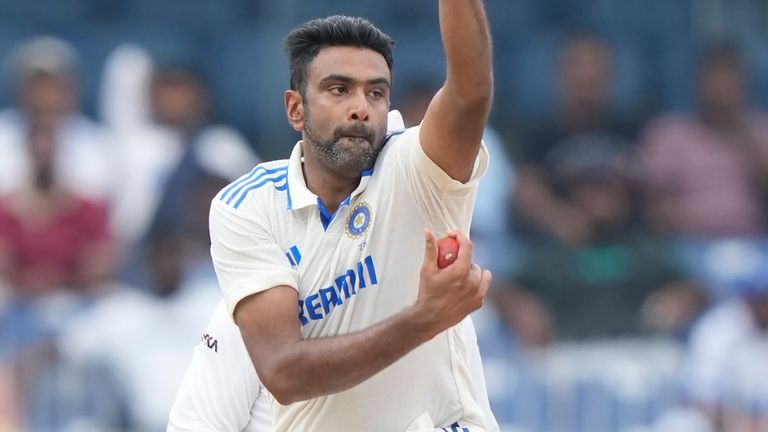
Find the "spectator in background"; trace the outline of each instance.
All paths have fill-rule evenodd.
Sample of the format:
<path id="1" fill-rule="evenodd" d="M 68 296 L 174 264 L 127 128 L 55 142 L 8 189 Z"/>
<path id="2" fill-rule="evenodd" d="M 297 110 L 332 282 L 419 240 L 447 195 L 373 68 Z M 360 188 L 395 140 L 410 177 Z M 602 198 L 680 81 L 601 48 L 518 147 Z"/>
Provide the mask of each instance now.
<path id="1" fill-rule="evenodd" d="M 683 368 L 689 401 L 694 409 L 710 422 L 714 430 L 737 431 L 768 431 L 768 376 L 766 372 L 766 360 L 768 356 L 768 261 L 764 250 L 759 261 L 753 268 L 747 270 L 750 274 L 739 283 L 739 294 L 723 302 L 705 314 L 693 329 L 688 356 Z"/>
<path id="2" fill-rule="evenodd" d="M 11 376 L 9 394 L 0 391 L 0 405 L 10 403 L 15 411 L 13 421 L 37 429 L 25 423 L 31 417 L 23 415 L 28 397 L 36 392 L 30 386 L 42 376 L 51 372 L 47 369 L 55 357 L 51 348 L 62 323 L 85 303 L 103 293 L 114 268 L 114 258 L 105 205 L 87 200 L 70 191 L 57 174 L 55 167 L 60 148 L 55 131 L 48 125 L 29 124 L 26 149 L 31 167 L 31 183 L 6 196 L 0 197 L 0 278 L 4 278 L 10 290 L 10 301 L 0 311 L 0 381 L 5 372 Z"/>
<path id="3" fill-rule="evenodd" d="M 32 124 L 28 133 L 27 149 L 31 166 L 31 182 L 8 196 L 0 198 L 0 277 L 6 279 L 15 296 L 22 299 L 32 299 L 50 294 L 63 289 L 67 289 L 79 294 L 94 294 L 112 274 L 114 259 L 105 205 L 84 199 L 69 189 L 56 172 L 56 161 L 62 149 L 55 132 L 49 124 L 40 125 Z"/>
<path id="4" fill-rule="evenodd" d="M 585 339 L 638 336 L 646 332 L 648 324 L 643 322 L 643 308 L 654 293 L 663 292 L 677 300 L 673 308 L 651 308 L 661 311 L 661 317 L 655 317 L 657 323 L 664 323 L 667 331 L 679 331 L 687 327 L 704 304 L 703 298 L 677 267 L 664 241 L 648 235 L 636 218 L 636 185 L 631 173 L 630 149 L 620 142 L 615 142 L 602 135 L 577 136 L 553 148 L 545 161 L 550 170 L 551 180 L 569 206 L 581 215 L 582 231 L 578 243 L 566 244 L 556 239 L 524 241 L 521 248 L 519 270 L 514 276 L 513 289 L 497 293 L 504 316 L 514 330 L 523 345 L 534 346 L 546 344 L 555 337 L 565 339 Z"/>
<path id="5" fill-rule="evenodd" d="M 150 283 L 143 289 L 127 286 L 102 299 L 66 326 L 58 346 L 64 362 L 73 370 L 87 371 L 94 368 L 105 370 L 114 380 L 113 384 L 118 390 L 110 393 L 119 395 L 119 405 L 124 406 L 124 418 L 110 417 L 98 412 L 88 412 L 88 406 L 80 406 L 81 410 L 69 413 L 72 423 L 70 427 L 87 425 L 93 430 L 115 430 L 118 425 L 124 430 L 165 431 L 169 413 L 195 345 L 208 342 L 202 339 L 205 322 L 220 299 L 220 293 L 210 260 L 200 262 L 198 253 L 190 250 L 187 236 L 198 236 L 185 230 L 154 231 L 148 242 L 148 250 L 145 263 Z M 69 393 L 61 393 L 58 398 L 67 398 Z M 227 184 L 223 180 L 218 186 Z"/>
<path id="6" fill-rule="evenodd" d="M 187 66 L 154 67 L 152 60 L 144 50 L 137 46 L 125 45 L 117 48 L 107 61 L 102 92 L 102 115 L 116 139 L 120 177 L 132 179 L 119 185 L 113 226 L 125 251 L 133 254 L 129 266 L 139 267 L 144 260 L 136 254 L 136 247 L 141 248 L 141 241 L 153 230 L 163 230 L 186 222 L 192 215 L 190 209 L 192 192 L 203 184 L 209 175 L 233 180 L 249 170 L 258 162 L 258 158 L 240 135 L 231 128 L 210 124 L 209 100 L 207 90 L 202 78 Z"/>
<path id="7" fill-rule="evenodd" d="M 174 67 L 156 70 L 153 75 L 150 93 L 150 102 L 155 122 L 159 125 L 175 132 L 183 147 L 182 154 L 164 185 L 160 202 L 149 228 L 151 230 L 168 230 L 179 224 L 183 225 L 190 223 L 193 193 L 201 186 L 211 171 L 216 174 L 217 168 L 229 173 L 232 178 L 236 178 L 255 166 L 257 160 L 244 141 L 227 141 L 242 140 L 233 130 L 215 131 L 207 125 L 208 109 L 208 95 L 202 79 L 191 69 L 184 67 Z M 226 162 L 236 162 L 240 169 L 234 171 L 228 166 L 214 167 L 209 164 L 218 162 L 216 152 L 229 150 L 226 146 L 238 145 L 235 155 L 245 157 L 240 160 Z M 213 191 L 207 201 L 213 198 L 217 191 Z M 226 137 L 213 135 L 232 134 Z"/>
<path id="8" fill-rule="evenodd" d="M 111 149 L 101 128 L 79 112 L 77 55 L 73 47 L 61 40 L 41 36 L 19 46 L 5 62 L 8 77 L 15 87 L 17 106 L 0 112 L 0 193 L 8 193 L 26 186 L 32 182 L 32 166 L 28 158 L 26 143 L 27 132 L 34 125 L 49 128 L 54 132 L 59 148 L 55 168 L 59 182 L 77 195 L 92 199 L 102 200 L 111 196 L 113 185 L 113 175 L 110 156 Z"/>
<path id="9" fill-rule="evenodd" d="M 649 219 L 658 230 L 683 237 L 709 237 L 765 234 L 767 226 L 765 208 L 768 189 L 768 116 L 750 109 L 746 88 L 747 77 L 744 61 L 734 47 L 723 45 L 710 50 L 703 58 L 698 71 L 698 109 L 695 114 L 683 116 L 665 116 L 653 122 L 645 132 L 642 144 L 643 162 L 647 195 L 646 208 Z"/>
<path id="10" fill-rule="evenodd" d="M 595 36 L 576 36 L 566 42 L 562 51 L 559 64 L 559 86 L 561 93 L 560 107 L 555 116 L 536 125 L 525 133 L 518 165 L 518 181 L 516 191 L 515 206 L 521 228 L 520 233 L 530 234 L 534 232 L 558 239 L 566 244 L 579 244 L 589 237 L 589 216 L 577 205 L 565 197 L 562 189 L 557 186 L 552 166 L 548 164 L 551 153 L 557 149 L 585 140 L 615 143 L 622 148 L 629 144 L 633 131 L 616 118 L 612 117 L 609 102 L 613 81 L 613 52 L 605 42 Z"/>

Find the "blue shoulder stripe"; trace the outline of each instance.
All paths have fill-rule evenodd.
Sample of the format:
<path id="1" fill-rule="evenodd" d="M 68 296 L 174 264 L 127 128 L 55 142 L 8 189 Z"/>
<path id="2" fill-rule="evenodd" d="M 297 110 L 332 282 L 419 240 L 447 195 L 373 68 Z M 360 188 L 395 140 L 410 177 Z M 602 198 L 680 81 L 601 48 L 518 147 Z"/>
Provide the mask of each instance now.
<path id="1" fill-rule="evenodd" d="M 228 204 L 232 200 L 234 196 L 239 196 L 238 200 L 235 202 L 234 207 L 235 209 L 240 208 L 239 207 L 250 192 L 259 188 L 268 183 L 275 183 L 276 189 L 281 190 L 285 190 L 287 182 L 287 173 L 284 173 L 276 177 L 269 177 L 264 179 L 257 183 L 252 183 L 241 191 L 236 192 L 240 195 L 234 195 L 228 200 Z M 277 185 L 277 183 L 282 181 L 286 180 L 284 184 Z"/>
<path id="2" fill-rule="evenodd" d="M 267 169 L 260 165 L 253 169 L 250 173 L 242 177 L 227 187 L 221 195 L 219 199 L 223 201 L 227 199 L 227 204 L 230 204 L 232 199 L 236 195 L 248 184 L 259 180 L 263 175 L 286 171 L 287 171 L 287 165 L 271 169 Z"/>

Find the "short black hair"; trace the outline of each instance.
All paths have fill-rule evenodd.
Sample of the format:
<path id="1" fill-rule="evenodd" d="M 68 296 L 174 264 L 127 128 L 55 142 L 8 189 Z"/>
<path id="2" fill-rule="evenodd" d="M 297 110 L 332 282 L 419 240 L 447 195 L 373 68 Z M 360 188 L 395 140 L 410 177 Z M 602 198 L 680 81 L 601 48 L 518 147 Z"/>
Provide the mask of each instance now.
<path id="1" fill-rule="evenodd" d="M 393 64 L 393 58 L 394 40 L 365 18 L 336 15 L 324 18 L 313 19 L 292 30 L 285 38 L 284 45 L 289 56 L 290 66 L 290 89 L 299 91 L 303 94 L 306 89 L 309 66 L 322 48 L 330 46 L 347 46 L 371 49 L 381 54 L 384 58 L 391 73 Z"/>

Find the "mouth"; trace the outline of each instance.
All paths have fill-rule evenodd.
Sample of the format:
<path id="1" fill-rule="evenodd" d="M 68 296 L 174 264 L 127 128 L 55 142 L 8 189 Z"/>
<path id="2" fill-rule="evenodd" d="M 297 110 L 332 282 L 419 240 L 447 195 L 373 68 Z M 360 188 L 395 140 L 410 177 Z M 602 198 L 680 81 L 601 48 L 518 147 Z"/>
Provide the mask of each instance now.
<path id="1" fill-rule="evenodd" d="M 357 126 L 345 127 L 341 127 L 336 130 L 337 140 L 345 140 L 349 142 L 356 143 L 368 142 L 369 144 L 373 142 L 374 135 L 368 127 L 355 125 Z"/>
<path id="2" fill-rule="evenodd" d="M 339 140 L 344 140 L 357 144 L 365 142 L 370 144 L 370 142 L 369 138 L 365 136 L 349 135 L 343 135 L 339 137 Z"/>

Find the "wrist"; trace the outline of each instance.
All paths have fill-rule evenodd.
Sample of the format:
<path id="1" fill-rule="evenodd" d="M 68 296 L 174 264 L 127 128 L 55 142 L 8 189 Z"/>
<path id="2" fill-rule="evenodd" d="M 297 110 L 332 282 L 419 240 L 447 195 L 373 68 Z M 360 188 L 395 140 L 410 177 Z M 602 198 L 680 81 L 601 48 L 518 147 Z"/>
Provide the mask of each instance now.
<path id="1" fill-rule="evenodd" d="M 404 310 L 403 315 L 408 327 L 408 333 L 416 335 L 420 340 L 420 344 L 432 339 L 443 330 L 439 322 L 429 310 L 420 303 L 417 303 Z"/>

